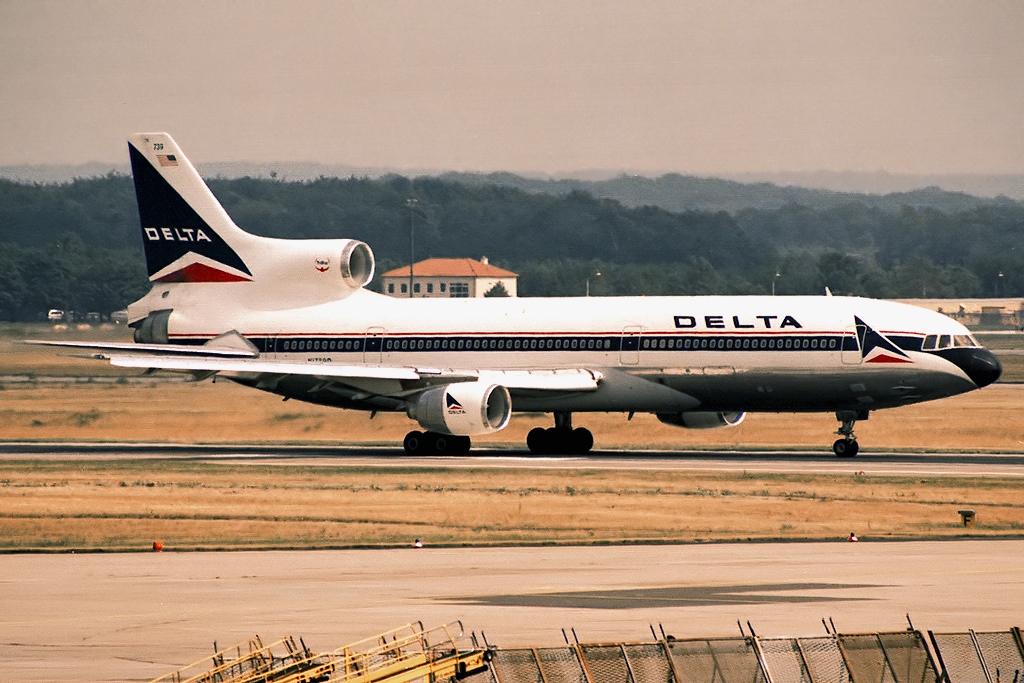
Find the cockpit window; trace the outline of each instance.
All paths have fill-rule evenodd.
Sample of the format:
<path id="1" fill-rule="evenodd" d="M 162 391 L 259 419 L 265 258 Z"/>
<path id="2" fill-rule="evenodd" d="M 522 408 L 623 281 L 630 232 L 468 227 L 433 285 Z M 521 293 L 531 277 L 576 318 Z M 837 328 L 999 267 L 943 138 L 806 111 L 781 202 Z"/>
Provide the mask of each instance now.
<path id="1" fill-rule="evenodd" d="M 980 346 L 976 340 L 972 335 L 927 335 L 922 343 L 922 351 L 929 351 L 945 349 L 956 347 L 978 347 Z"/>

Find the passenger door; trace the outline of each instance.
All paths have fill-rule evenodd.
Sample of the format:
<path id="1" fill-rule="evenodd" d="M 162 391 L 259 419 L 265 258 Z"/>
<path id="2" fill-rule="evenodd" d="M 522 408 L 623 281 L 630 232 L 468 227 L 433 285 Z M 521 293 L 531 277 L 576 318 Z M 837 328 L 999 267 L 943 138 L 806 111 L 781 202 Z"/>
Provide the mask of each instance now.
<path id="1" fill-rule="evenodd" d="M 364 340 L 363 355 L 363 363 L 372 364 L 382 364 L 385 330 L 383 327 L 368 327 Z"/>
<path id="2" fill-rule="evenodd" d="M 638 325 L 629 325 L 624 327 L 620 341 L 620 364 L 625 365 L 637 365 L 639 362 L 639 354 L 642 332 L 642 327 Z"/>

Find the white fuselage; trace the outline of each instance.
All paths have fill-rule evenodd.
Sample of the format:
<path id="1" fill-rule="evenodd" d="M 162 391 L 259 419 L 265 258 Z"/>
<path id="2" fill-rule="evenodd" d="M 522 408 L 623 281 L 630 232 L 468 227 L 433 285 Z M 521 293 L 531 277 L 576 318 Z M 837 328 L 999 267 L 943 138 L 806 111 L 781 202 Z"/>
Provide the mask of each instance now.
<path id="1" fill-rule="evenodd" d="M 311 365 L 364 365 L 475 371 L 592 368 L 603 373 L 598 391 L 552 396 L 541 392 L 513 391 L 513 409 L 524 411 L 806 411 L 865 410 L 890 407 L 961 393 L 977 387 L 959 366 L 937 354 L 920 350 L 925 337 L 971 338 L 967 329 L 948 317 L 914 306 L 861 298 L 740 296 L 563 298 L 398 299 L 360 290 L 343 299 L 304 308 L 267 311 L 252 309 L 230 291 L 240 285 L 224 284 L 221 304 L 211 308 L 208 292 L 201 307 L 188 307 L 189 286 L 158 287 L 137 306 L 174 308 L 168 325 L 170 342 L 201 343 L 234 328 L 257 346 L 265 358 Z M 856 316 L 900 346 L 907 360 L 876 363 L 862 353 L 854 322 Z M 357 408 L 350 398 L 324 400 L 301 395 L 312 381 L 270 388 L 282 394 Z"/>

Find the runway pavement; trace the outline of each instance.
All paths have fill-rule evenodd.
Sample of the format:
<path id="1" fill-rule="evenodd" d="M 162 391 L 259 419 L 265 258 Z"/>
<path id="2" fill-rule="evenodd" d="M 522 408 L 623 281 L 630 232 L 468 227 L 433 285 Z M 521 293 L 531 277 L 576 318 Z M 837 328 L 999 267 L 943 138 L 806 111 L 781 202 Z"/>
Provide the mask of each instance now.
<path id="1" fill-rule="evenodd" d="M 259 634 L 266 643 L 286 635 L 302 636 L 313 650 L 326 650 L 420 619 L 428 627 L 456 619 L 501 646 L 561 644 L 561 628 L 574 627 L 582 641 L 650 640 L 649 624 L 660 624 L 675 637 L 737 635 L 736 619 L 752 622 L 759 635 L 816 635 L 824 632 L 820 619 L 830 616 L 841 632 L 904 629 L 908 612 L 918 628 L 935 630 L 1004 629 L 1024 623 L 1024 541 L 986 541 L 747 544 L 488 549 L 413 549 L 280 552 L 0 555 L 0 681 L 146 680 L 212 653 L 214 640 L 223 647 Z"/>
<path id="2" fill-rule="evenodd" d="M 863 452 L 856 457 L 843 459 L 819 452 L 768 450 L 595 451 L 587 456 L 537 457 L 523 451 L 476 447 L 469 457 L 408 457 L 400 448 L 339 445 L 297 445 L 124 443 L 0 442 L 0 459 L 143 459 L 162 458 L 179 460 L 228 461 L 265 464 L 342 465 L 348 466 L 498 468 L 688 470 L 738 472 L 810 473 L 815 474 L 862 472 L 867 475 L 922 476 L 1024 477 L 1024 453 Z"/>

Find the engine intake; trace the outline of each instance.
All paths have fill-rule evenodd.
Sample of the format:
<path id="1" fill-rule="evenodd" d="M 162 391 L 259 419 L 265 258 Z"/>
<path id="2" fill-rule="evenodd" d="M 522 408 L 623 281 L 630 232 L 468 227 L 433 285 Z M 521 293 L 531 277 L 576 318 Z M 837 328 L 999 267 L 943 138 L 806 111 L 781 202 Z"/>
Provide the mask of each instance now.
<path id="1" fill-rule="evenodd" d="M 454 435 L 467 436 L 491 433 L 501 430 L 508 424 L 511 414 L 511 401 L 508 389 L 501 385 L 481 383 L 477 382 L 455 383 L 430 389 L 421 393 L 410 407 L 408 413 L 411 418 L 417 420 L 422 427 L 431 431 Z"/>
<path id="2" fill-rule="evenodd" d="M 740 424 L 745 417 L 745 412 L 723 412 L 690 411 L 679 413 L 657 413 L 657 417 L 660 422 L 674 426 L 692 429 L 710 429 L 735 426 Z"/>
<path id="3" fill-rule="evenodd" d="M 361 241 L 350 240 L 343 248 L 340 257 L 340 269 L 342 278 L 348 286 L 358 289 L 365 286 L 372 280 L 375 267 L 375 261 L 370 247 Z"/>

